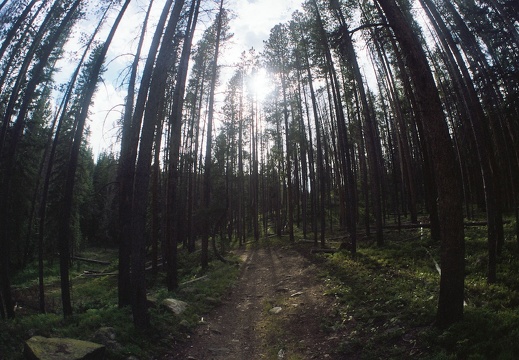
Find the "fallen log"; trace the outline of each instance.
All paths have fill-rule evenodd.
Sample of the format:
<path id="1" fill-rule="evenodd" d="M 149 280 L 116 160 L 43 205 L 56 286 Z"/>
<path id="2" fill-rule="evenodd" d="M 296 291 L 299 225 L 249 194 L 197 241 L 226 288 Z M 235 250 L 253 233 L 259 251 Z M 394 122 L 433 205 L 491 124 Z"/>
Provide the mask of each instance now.
<path id="1" fill-rule="evenodd" d="M 476 226 L 487 226 L 488 223 L 485 221 L 476 221 L 472 222 L 466 222 L 463 224 L 467 227 Z M 510 224 L 510 220 L 504 220 L 502 223 L 503 225 Z"/>
<path id="2" fill-rule="evenodd" d="M 312 249 L 311 252 L 312 254 L 321 253 L 328 253 L 332 254 L 338 252 L 336 251 L 340 251 L 337 249 L 325 248 L 319 249 L 321 248 L 314 248 L 316 249 Z"/>
<path id="3" fill-rule="evenodd" d="M 310 239 L 306 239 L 303 238 L 299 239 L 299 242 L 306 243 L 316 243 L 317 241 Z"/>
<path id="4" fill-rule="evenodd" d="M 85 262 L 98 264 L 103 265 L 110 265 L 111 263 L 107 261 L 98 260 L 94 259 L 90 259 L 79 257 L 74 256 L 73 255 L 72 260 L 82 261 Z"/>
<path id="5" fill-rule="evenodd" d="M 178 285 L 180 286 L 184 286 L 201 280 L 207 279 L 209 277 L 206 275 L 199 277 L 182 283 Z"/>
<path id="6" fill-rule="evenodd" d="M 85 272 L 79 276 L 94 277 L 111 276 L 119 275 L 118 274 L 118 272 L 105 273 L 99 272 Z"/>
<path id="7" fill-rule="evenodd" d="M 145 270 L 146 271 L 150 271 L 154 268 L 153 267 L 150 263 L 149 265 L 146 265 Z M 157 264 L 157 268 L 160 268 L 164 265 L 162 264 L 164 263 L 160 262 L 158 263 Z"/>
<path id="8" fill-rule="evenodd" d="M 327 241 L 332 242 L 341 241 L 345 238 L 349 237 L 349 234 L 344 234 L 344 235 L 331 238 L 328 238 Z"/>
<path id="9" fill-rule="evenodd" d="M 411 229 L 428 228 L 432 227 L 430 223 L 404 223 L 399 225 L 397 224 L 390 224 L 383 226 L 383 228 L 388 229 Z M 464 222 L 464 226 L 466 227 L 470 227 L 485 226 L 488 224 L 486 221 L 473 221 L 469 222 Z M 509 224 L 510 222 L 509 220 L 505 220 L 502 224 Z"/>

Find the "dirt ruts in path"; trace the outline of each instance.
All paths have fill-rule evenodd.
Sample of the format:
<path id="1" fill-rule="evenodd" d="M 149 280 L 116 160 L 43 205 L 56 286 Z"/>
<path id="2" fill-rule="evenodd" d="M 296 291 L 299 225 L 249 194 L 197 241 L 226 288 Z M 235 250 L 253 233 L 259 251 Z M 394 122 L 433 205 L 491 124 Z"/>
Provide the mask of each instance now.
<path id="1" fill-rule="evenodd" d="M 243 260 L 239 279 L 222 304 L 204 317 L 203 323 L 199 326 L 186 344 L 164 359 L 181 359 L 200 360 L 219 359 L 234 360 L 275 359 L 340 359 L 335 353 L 339 342 L 339 337 L 324 326 L 333 315 L 333 299 L 325 295 L 322 280 L 318 279 L 316 266 L 306 259 L 298 252 L 290 248 L 267 246 L 266 247 L 238 251 L 237 255 Z M 270 311 L 277 307 L 282 309 L 276 314 Z"/>

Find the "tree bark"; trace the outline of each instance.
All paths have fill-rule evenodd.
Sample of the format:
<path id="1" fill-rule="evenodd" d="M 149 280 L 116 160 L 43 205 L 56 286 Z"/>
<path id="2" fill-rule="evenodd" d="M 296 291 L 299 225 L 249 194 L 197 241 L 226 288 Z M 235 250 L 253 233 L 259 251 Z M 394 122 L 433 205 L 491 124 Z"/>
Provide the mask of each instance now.
<path id="1" fill-rule="evenodd" d="M 382 160 L 382 156 L 377 150 L 377 141 L 379 141 L 377 135 L 375 119 L 373 119 L 367 97 L 360 68 L 357 60 L 354 46 L 345 18 L 339 5 L 338 4 L 335 11 L 339 20 L 341 33 L 340 37 L 341 41 L 339 48 L 344 59 L 353 72 L 353 76 L 360 99 L 360 105 L 363 118 L 363 126 L 366 148 L 367 148 L 373 206 L 376 225 L 376 237 L 377 245 L 381 246 L 384 244 L 382 227 L 383 223 L 382 214 L 382 204 L 381 185 L 382 175 L 380 169 Z"/>
<path id="2" fill-rule="evenodd" d="M 490 135 L 490 129 L 486 126 L 489 122 L 485 115 L 483 108 L 478 97 L 468 70 L 455 42 L 434 5 L 430 0 L 420 0 L 433 25 L 437 32 L 450 65 L 448 68 L 461 98 L 468 114 L 468 118 L 476 144 L 480 167 L 484 186 L 487 218 L 488 254 L 489 258 L 487 279 L 488 283 L 494 283 L 496 279 L 498 233 L 502 223 L 501 212 L 499 208 L 498 189 L 499 180 L 497 178 L 498 170 Z"/>
<path id="3" fill-rule="evenodd" d="M 99 53 L 94 61 L 82 94 L 80 109 L 76 115 L 77 128 L 76 128 L 67 171 L 62 212 L 64 216 L 61 220 L 61 224 L 58 236 L 58 240 L 60 253 L 60 271 L 63 309 L 63 313 L 66 318 L 72 315 L 72 311 L 70 295 L 69 270 L 70 255 L 69 250 L 71 233 L 70 232 L 70 225 L 72 212 L 75 178 L 83 135 L 83 132 L 88 115 L 90 105 L 98 83 L 104 61 L 109 47 L 122 18 L 131 0 L 126 0 L 121 9 Z"/>
<path id="4" fill-rule="evenodd" d="M 133 287 L 132 292 L 132 309 L 134 325 L 139 328 L 149 328 L 150 322 L 147 306 L 145 271 L 146 249 L 146 223 L 149 195 L 149 186 L 151 171 L 152 147 L 155 132 L 160 115 L 159 111 L 165 92 L 165 84 L 168 72 L 175 62 L 174 56 L 171 55 L 176 29 L 179 21 L 184 0 L 180 0 L 175 3 L 163 37 L 150 85 L 150 91 L 142 124 L 137 163 L 135 169 L 135 176 L 132 213 L 131 275 Z"/>
<path id="5" fill-rule="evenodd" d="M 118 174 L 119 192 L 119 268 L 118 285 L 119 307 L 131 305 L 132 301 L 132 285 L 130 272 L 132 248 L 131 242 L 132 236 L 132 205 L 134 184 L 135 164 L 142 120 L 156 57 L 166 22 L 173 0 L 167 0 L 158 21 L 143 71 L 137 98 L 135 102 L 135 109 L 133 109 L 133 102 L 134 82 L 136 78 L 136 74 L 140 51 L 144 37 L 146 25 L 151 9 L 151 2 L 146 16 L 136 56 L 133 64 L 123 122 Z"/>
<path id="6" fill-rule="evenodd" d="M 438 206 L 440 218 L 441 236 L 441 251 L 442 269 L 437 317 L 437 326 L 444 327 L 461 320 L 463 316 L 464 286 L 464 235 L 460 175 L 446 122 L 445 121 L 437 88 L 424 52 L 419 40 L 410 25 L 410 21 L 398 6 L 394 0 L 377 0 L 384 12 L 405 57 L 417 100 L 418 110 L 422 114 L 418 121 L 423 121 L 424 135 L 429 143 L 436 176 L 436 184 L 438 192 Z"/>
<path id="7" fill-rule="evenodd" d="M 192 42 L 198 18 L 200 4 L 200 0 L 193 0 L 191 4 L 190 14 L 186 31 L 181 58 L 178 67 L 178 74 L 173 97 L 173 104 L 171 113 L 169 120 L 171 127 L 169 149 L 168 183 L 166 221 L 166 241 L 169 243 L 170 255 L 167 260 L 168 266 L 167 270 L 168 278 L 168 289 L 172 290 L 178 287 L 177 258 L 178 233 L 175 229 L 175 223 L 182 221 L 180 218 L 182 212 L 177 203 L 178 166 L 180 146 L 183 104 L 190 54 L 191 54 Z"/>
<path id="8" fill-rule="evenodd" d="M 216 31 L 214 57 L 211 70 L 211 81 L 209 97 L 207 128 L 207 135 L 204 165 L 203 190 L 202 195 L 202 205 L 205 212 L 205 224 L 203 224 L 201 262 L 202 268 L 207 269 L 209 260 L 208 251 L 210 226 L 208 216 L 210 204 L 211 184 L 212 150 L 212 132 L 214 112 L 215 92 L 217 80 L 218 68 L 218 60 L 220 44 L 220 39 L 222 31 L 223 17 L 223 10 L 224 0 L 220 0 Z"/>

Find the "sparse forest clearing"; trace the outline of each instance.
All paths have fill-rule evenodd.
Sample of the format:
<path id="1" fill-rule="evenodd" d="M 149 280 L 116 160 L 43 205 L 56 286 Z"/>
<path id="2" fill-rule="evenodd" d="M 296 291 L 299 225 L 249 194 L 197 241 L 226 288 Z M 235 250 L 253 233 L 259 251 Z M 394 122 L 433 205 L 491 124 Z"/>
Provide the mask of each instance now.
<path id="1" fill-rule="evenodd" d="M 465 321 L 443 331 L 434 326 L 439 276 L 437 266 L 438 248 L 430 239 L 428 232 L 420 234 L 420 229 L 387 232 L 388 245 L 381 249 L 370 240 L 360 241 L 358 257 L 354 260 L 344 251 L 333 254 L 312 254 L 313 245 L 301 240 L 291 245 L 286 237 L 265 239 L 232 251 L 233 264 L 225 264 L 214 258 L 205 276 L 197 267 L 189 268 L 194 259 L 182 251 L 182 286 L 173 293 L 165 292 L 160 285 L 160 277 L 154 280 L 149 273 L 152 325 L 151 331 L 135 331 L 131 325 L 132 320 L 127 311 L 116 309 L 117 296 L 114 290 L 115 279 L 110 266 L 103 265 L 93 272 L 91 264 L 75 263 L 72 296 L 76 316 L 68 321 L 60 319 L 58 279 L 48 281 L 49 302 L 56 305 L 47 315 L 37 315 L 37 299 L 34 295 L 35 285 L 30 273 L 16 280 L 15 289 L 19 310 L 16 322 L 2 324 L 2 356 L 7 359 L 22 359 L 23 341 L 36 334 L 51 337 L 70 336 L 89 341 L 102 340 L 99 329 L 112 328 L 116 338 L 107 342 L 107 359 L 127 359 L 131 355 L 141 359 L 273 359 L 437 359 L 480 358 L 513 359 L 518 354 L 519 294 L 516 277 L 511 276 L 519 265 L 514 255 L 518 245 L 511 240 L 512 226 L 507 226 L 506 233 L 508 239 L 503 256 L 505 260 L 499 270 L 500 283 L 490 288 L 486 285 L 484 257 L 485 249 L 484 228 L 473 228 L 467 235 L 467 277 Z M 174 298 L 188 303 L 187 310 L 180 315 L 173 315 L 159 305 L 164 298 Z M 102 261 L 113 261 L 115 253 L 99 249 L 83 254 Z M 90 271 L 100 276 L 85 277 Z"/>
<path id="2" fill-rule="evenodd" d="M 113 359 L 168 357 L 257 359 L 518 358 L 519 148 L 519 3 L 515 0 L 254 0 L 0 0 L 0 358 L 18 358 L 48 340 L 61 351 L 75 345 Z"/>

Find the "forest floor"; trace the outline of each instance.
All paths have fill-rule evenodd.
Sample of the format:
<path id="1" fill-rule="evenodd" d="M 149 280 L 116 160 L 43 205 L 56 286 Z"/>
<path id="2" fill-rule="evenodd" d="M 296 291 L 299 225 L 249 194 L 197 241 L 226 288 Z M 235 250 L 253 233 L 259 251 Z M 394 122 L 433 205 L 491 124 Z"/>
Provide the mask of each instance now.
<path id="1" fill-rule="evenodd" d="M 14 278 L 13 285 L 18 309 L 15 321 L 0 321 L 0 359 L 22 360 L 25 341 L 33 335 L 74 338 L 102 343 L 107 346 L 107 359 L 120 360 L 138 359 L 171 360 L 222 360 L 399 359 L 449 360 L 462 359 L 519 359 L 519 244 L 515 236 L 514 223 L 505 227 L 506 242 L 498 265 L 498 283 L 489 285 L 486 280 L 488 244 L 485 227 L 466 228 L 466 267 L 464 320 L 442 330 L 434 326 L 438 297 L 440 246 L 419 229 L 385 232 L 385 246 L 378 246 L 368 237 L 360 238 L 355 259 L 348 251 L 312 254 L 313 244 L 306 241 L 288 242 L 287 237 L 262 239 L 259 243 L 251 242 L 244 248 L 235 248 L 228 255 L 232 262 L 211 261 L 206 272 L 198 265 L 199 253 L 180 252 L 179 271 L 182 282 L 178 290 L 170 293 L 164 289 L 164 274 L 149 278 L 151 329 L 138 329 L 133 326 L 130 308 L 117 308 L 117 250 L 89 249 L 80 255 L 84 258 L 102 260 L 111 265 L 98 265 L 77 260 L 72 268 L 74 315 L 65 321 L 61 315 L 58 264 L 45 268 L 47 315 L 37 314 L 37 264 L 33 264 Z M 159 304 L 166 299 L 178 299 L 188 304 L 184 312 L 178 316 Z M 326 244 L 332 248 L 339 248 L 337 233 Z M 109 338 L 100 338 L 102 329 L 110 329 Z"/>
<path id="2" fill-rule="evenodd" d="M 334 317 L 334 298 L 326 295 L 325 286 L 318 276 L 319 271 L 316 265 L 292 247 L 267 246 L 256 246 L 246 250 L 238 250 L 234 252 L 242 261 L 239 279 L 221 305 L 206 316 L 187 342 L 181 347 L 162 359 L 185 359 L 196 360 L 223 359 L 249 360 L 260 359 L 339 359 L 338 349 L 341 335 L 326 326 L 327 321 Z"/>

